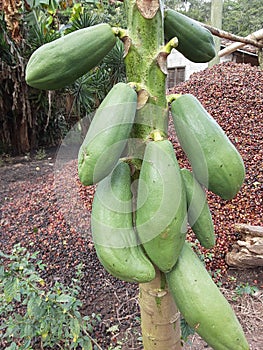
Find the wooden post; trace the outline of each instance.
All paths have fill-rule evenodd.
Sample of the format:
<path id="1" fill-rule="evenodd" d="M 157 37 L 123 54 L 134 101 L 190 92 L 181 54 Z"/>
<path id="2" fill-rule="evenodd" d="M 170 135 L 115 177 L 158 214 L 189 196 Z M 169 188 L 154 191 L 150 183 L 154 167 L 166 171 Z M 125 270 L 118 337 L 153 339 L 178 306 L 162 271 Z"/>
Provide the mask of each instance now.
<path id="1" fill-rule="evenodd" d="M 223 4 L 223 0 L 212 0 L 211 5 L 211 25 L 219 29 L 223 28 L 222 27 L 222 22 Z M 217 53 L 220 51 L 221 39 L 218 37 L 217 37 L 214 39 L 215 43 L 216 54 Z M 209 65 L 210 67 L 214 65 L 214 64 L 218 64 L 220 61 L 220 59 L 218 55 L 216 55 L 216 57 L 209 62 Z"/>

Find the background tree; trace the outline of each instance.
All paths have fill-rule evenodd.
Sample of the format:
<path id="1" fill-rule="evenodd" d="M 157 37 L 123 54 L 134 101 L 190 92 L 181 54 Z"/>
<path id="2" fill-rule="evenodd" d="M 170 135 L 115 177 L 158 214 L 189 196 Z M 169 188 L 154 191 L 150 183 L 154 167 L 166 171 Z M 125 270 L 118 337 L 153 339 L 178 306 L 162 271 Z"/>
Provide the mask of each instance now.
<path id="1" fill-rule="evenodd" d="M 210 23 L 210 15 L 211 3 L 210 1 L 200 0 L 193 0 L 189 1 L 179 0 L 167 0 L 165 3 L 167 7 L 174 9 L 179 12 L 183 13 L 192 18 L 204 23 Z"/>
<path id="2" fill-rule="evenodd" d="M 81 1 L 31 0 L 23 1 L 17 5 L 13 2 L 3 0 L 0 12 L 0 141 L 0 153 L 19 154 L 31 151 L 39 147 L 45 147 L 56 145 L 75 122 L 93 111 L 98 105 L 113 84 L 124 79 L 125 75 L 122 54 L 123 47 L 119 41 L 114 49 L 96 69 L 63 90 L 54 92 L 37 91 L 28 87 L 24 80 L 24 69 L 28 59 L 33 51 L 39 46 L 71 31 L 105 21 L 113 26 L 125 27 L 126 19 L 122 1 Z M 222 29 L 238 35 L 246 35 L 263 27 L 263 19 L 261 15 L 263 11 L 263 4 L 261 0 L 224 0 L 223 23 Z M 183 13 L 201 22 L 210 24 L 211 2 L 203 0 L 192 0 L 188 1 L 176 0 L 167 0 L 165 5 Z"/>
<path id="3" fill-rule="evenodd" d="M 223 29 L 232 33 L 242 36 L 246 36 L 262 28 L 263 26 L 263 4 L 261 0 L 224 0 L 223 15 Z"/>
<path id="4" fill-rule="evenodd" d="M 0 20 L 1 31 L 0 38 L 0 47 L 1 51 L 0 62 L 1 67 L 0 82 L 0 153 L 17 154 L 22 154 L 43 146 L 47 147 L 58 144 L 73 124 L 78 120 L 91 113 L 99 104 L 114 83 L 124 79 L 125 73 L 124 64 L 122 63 L 123 49 L 122 44 L 119 40 L 115 47 L 100 65 L 72 85 L 58 91 L 38 91 L 27 86 L 24 79 L 25 66 L 32 52 L 40 46 L 72 31 L 99 23 L 103 21 L 115 26 L 122 25 L 125 20 L 122 9 L 122 3 L 95 2 L 89 3 L 29 0 L 25 2 L 21 2 L 21 6 L 11 9 L 7 6 L 9 2 L 2 8 Z"/>
<path id="5" fill-rule="evenodd" d="M 223 18 L 222 29 L 231 33 L 242 36 L 245 36 L 263 27 L 263 4 L 261 0 L 224 0 L 223 9 Z M 210 24 L 211 1 L 199 0 L 192 0 L 188 1 L 180 0 L 166 0 L 166 6 L 170 7 L 191 17 L 203 23 Z"/>

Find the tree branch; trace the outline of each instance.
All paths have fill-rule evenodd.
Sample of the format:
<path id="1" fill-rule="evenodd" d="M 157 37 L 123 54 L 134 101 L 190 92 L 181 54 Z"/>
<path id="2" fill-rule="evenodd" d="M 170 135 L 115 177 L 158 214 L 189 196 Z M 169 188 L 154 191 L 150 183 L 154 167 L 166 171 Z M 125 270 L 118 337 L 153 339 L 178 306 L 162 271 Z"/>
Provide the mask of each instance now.
<path id="1" fill-rule="evenodd" d="M 204 24 L 201 23 L 203 27 L 207 28 L 212 34 L 221 38 L 223 38 L 238 42 L 245 44 L 253 45 L 254 46 L 259 48 L 263 48 L 263 43 L 259 41 L 250 38 L 246 38 L 232 34 L 230 33 L 211 26 Z"/>

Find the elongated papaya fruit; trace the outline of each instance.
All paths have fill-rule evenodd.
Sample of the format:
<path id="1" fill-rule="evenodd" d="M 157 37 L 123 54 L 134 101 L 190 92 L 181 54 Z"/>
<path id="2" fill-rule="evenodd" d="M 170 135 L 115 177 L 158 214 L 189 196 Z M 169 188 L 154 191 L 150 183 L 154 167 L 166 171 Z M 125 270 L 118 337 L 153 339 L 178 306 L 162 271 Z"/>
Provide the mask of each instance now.
<path id="1" fill-rule="evenodd" d="M 84 185 L 90 185 L 98 182 L 108 175 L 113 169 L 117 163 L 124 149 L 131 130 L 136 112 L 137 102 L 137 94 L 130 86 L 123 83 L 117 83 L 110 91 L 99 107 L 91 123 L 83 143 L 80 148 L 78 156 L 78 172 L 80 180 Z"/>
<path id="2" fill-rule="evenodd" d="M 195 178 L 204 186 L 222 198 L 228 200 L 233 198 L 240 189 L 243 183 L 245 175 L 245 170 L 243 160 L 235 147 L 224 132 L 219 125 L 205 109 L 195 96 L 188 94 L 181 96 L 170 105 L 176 133 L 179 141 L 191 164 Z"/>
<path id="3" fill-rule="evenodd" d="M 150 141 L 146 146 L 139 178 L 136 217 L 136 228 L 141 242 L 146 252 L 155 265 L 162 271 L 166 272 L 172 269 L 176 262 L 184 242 L 187 229 L 186 226 L 186 202 L 185 191 L 179 167 L 172 144 L 169 140 L 162 140 L 160 141 Z"/>
<path id="4" fill-rule="evenodd" d="M 215 243 L 215 239 L 214 226 L 211 214 L 204 189 L 202 187 L 194 177 L 192 173 L 187 169 L 181 169 L 181 172 L 186 191 L 187 207 L 187 212 L 188 222 L 196 236 L 199 241 L 203 247 L 208 249 L 213 247 Z"/>
<path id="5" fill-rule="evenodd" d="M 211 278 L 209 274 L 200 260 L 192 250 L 189 244 L 186 242 L 183 247 L 182 251 L 177 263 L 171 272 L 166 275 L 170 291 L 179 310 L 189 325 L 215 350 L 248 350 L 249 346 L 246 339 L 240 324 L 230 305 Z"/>
<path id="6" fill-rule="evenodd" d="M 136 235 L 133 228 L 132 211 L 132 201 L 130 173 L 129 165 L 121 161 L 109 176 L 99 183 L 94 198 L 92 208 L 91 226 L 94 244 L 98 258 L 106 270 L 114 276 L 125 281 L 142 283 L 151 281 L 155 276 L 155 270 L 151 262 L 145 255 L 141 246 L 138 244 Z"/>
<path id="7" fill-rule="evenodd" d="M 35 88 L 47 90 L 53 90 L 62 88 L 72 83 L 81 76 L 85 74 L 99 63 L 114 46 L 116 42 L 116 37 L 110 25 L 103 23 L 97 25 L 75 31 L 40 47 L 32 54 L 26 68 L 26 80 L 27 84 Z"/>
<path id="8" fill-rule="evenodd" d="M 206 62 L 210 61 L 216 55 L 214 42 L 213 37 L 210 31 L 205 28 L 200 24 L 196 21 L 182 14 L 170 9 L 165 10 L 164 24 L 164 28 L 165 38 L 169 41 L 174 37 L 178 37 L 178 46 L 175 48 L 181 53 L 188 59 L 193 62 L 199 63 Z"/>

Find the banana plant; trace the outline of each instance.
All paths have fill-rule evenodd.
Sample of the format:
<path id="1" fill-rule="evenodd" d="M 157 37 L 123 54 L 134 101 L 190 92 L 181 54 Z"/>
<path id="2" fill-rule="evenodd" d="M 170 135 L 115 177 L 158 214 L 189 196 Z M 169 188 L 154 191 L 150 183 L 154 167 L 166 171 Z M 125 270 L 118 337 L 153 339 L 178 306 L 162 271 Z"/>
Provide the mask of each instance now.
<path id="1" fill-rule="evenodd" d="M 112 27 L 106 22 L 76 31 L 41 47 L 32 54 L 27 67 L 26 78 L 28 85 L 42 89 L 56 89 L 71 83 L 91 69 L 95 69 L 120 38 L 124 45 L 125 83 L 117 81 L 97 110 L 78 153 L 78 172 L 81 183 L 86 186 L 97 184 L 92 208 L 91 223 L 94 244 L 99 260 L 108 272 L 121 280 L 139 283 L 139 295 L 142 333 L 144 350 L 181 350 L 180 313 L 184 316 L 185 321 L 215 350 L 233 349 L 248 350 L 249 346 L 239 322 L 231 307 L 214 282 L 186 239 L 187 221 L 205 247 L 214 245 L 215 237 L 204 189 L 208 189 L 225 199 L 229 200 L 237 194 L 244 180 L 244 164 L 238 152 L 220 127 L 193 95 L 166 95 L 167 57 L 174 48 L 193 62 L 209 62 L 215 55 L 214 43 L 211 33 L 197 22 L 170 9 L 166 9 L 160 0 L 125 0 L 127 28 Z M 168 119 L 170 107 L 178 139 L 191 164 L 192 171 L 185 181 L 172 144 L 169 140 Z"/>

